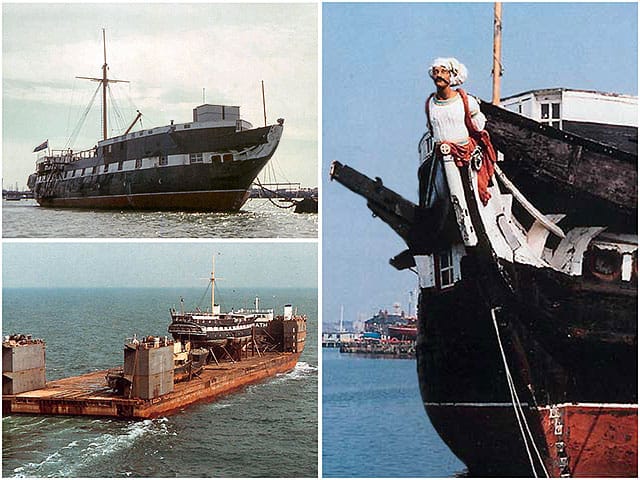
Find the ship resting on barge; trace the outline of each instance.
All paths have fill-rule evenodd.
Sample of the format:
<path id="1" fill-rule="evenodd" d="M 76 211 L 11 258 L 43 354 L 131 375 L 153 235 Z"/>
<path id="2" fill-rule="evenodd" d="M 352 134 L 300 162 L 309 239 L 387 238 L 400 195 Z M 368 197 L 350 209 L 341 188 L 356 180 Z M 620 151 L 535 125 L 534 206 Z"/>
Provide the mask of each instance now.
<path id="1" fill-rule="evenodd" d="M 123 135 L 107 138 L 107 84 L 122 81 L 107 78 L 106 48 L 102 78 L 77 77 L 99 82 L 102 89 L 102 110 L 103 138 L 95 147 L 83 151 L 63 150 L 49 150 L 48 140 L 33 150 L 46 152 L 36 163 L 36 172 L 29 176 L 28 185 L 38 203 L 44 207 L 63 207 L 105 209 L 135 209 L 213 211 L 238 211 L 249 198 L 252 183 L 274 153 L 282 135 L 284 120 L 279 118 L 277 124 L 256 128 L 241 118 L 239 106 L 214 105 L 204 104 L 193 109 L 193 122 L 179 123 L 130 132 L 142 114 L 139 114 Z"/>
<path id="2" fill-rule="evenodd" d="M 203 311 L 199 308 L 190 312 L 184 311 L 184 302 L 181 298 L 181 308 L 179 312 L 174 309 L 170 309 L 171 322 L 167 330 L 177 342 L 188 343 L 196 348 L 207 348 L 213 356 L 222 355 L 238 356 L 241 351 L 253 347 L 252 343 L 256 341 L 269 343 L 269 338 L 282 336 L 282 330 L 284 323 L 297 319 L 307 320 L 302 316 L 296 314 L 291 304 L 285 304 L 282 315 L 274 315 L 273 309 L 260 309 L 258 296 L 255 300 L 255 308 L 234 310 L 225 313 L 221 312 L 220 305 L 215 303 L 215 256 L 212 260 L 212 270 L 208 288 L 211 288 L 211 310 Z"/>
<path id="3" fill-rule="evenodd" d="M 436 155 L 426 137 L 420 143 L 421 156 L 429 168 L 427 195 L 418 206 L 385 187 L 379 178 L 373 180 L 338 162 L 332 163 L 331 178 L 367 199 L 367 206 L 405 241 L 409 248 L 389 261 L 398 269 L 414 268 L 419 278 L 420 293 L 418 319 L 417 366 L 422 398 L 431 423 L 448 446 L 476 476 L 637 477 L 638 441 L 637 416 L 637 264 L 637 156 L 608 146 L 520 119 L 509 126 L 510 115 L 483 104 L 488 119 L 487 130 L 510 145 L 488 189 L 491 197 L 485 206 L 478 195 L 478 170 L 486 159 L 458 168 L 446 147 Z M 503 172 L 509 169 L 534 186 L 540 181 L 552 186 L 535 194 L 552 202 L 556 191 L 570 211 L 542 214 Z M 569 201 L 572 192 L 585 200 L 584 211 Z M 534 163 L 539 149 L 544 160 L 537 170 Z M 508 140 L 505 132 L 519 135 L 516 141 Z M 595 158 L 601 163 L 599 169 L 589 168 Z M 581 223 L 591 215 L 596 223 Z M 613 191 L 608 183 L 626 188 Z"/>
<path id="4" fill-rule="evenodd" d="M 24 335 L 7 337 L 3 343 L 3 414 L 68 415 L 128 418 L 152 418 L 172 413 L 196 402 L 209 401 L 270 377 L 290 371 L 295 367 L 304 348 L 306 339 L 306 316 L 278 317 L 269 322 L 262 321 L 264 335 L 259 335 L 255 328 L 248 343 L 228 345 L 222 352 L 163 337 L 148 336 L 141 339 L 133 338 L 125 341 L 123 366 L 48 382 L 45 373 L 45 342 Z"/>
<path id="5" fill-rule="evenodd" d="M 168 330 L 176 341 L 188 342 L 197 347 L 212 349 L 213 354 L 221 349 L 224 353 L 229 349 L 236 350 L 246 348 L 247 343 L 253 341 L 256 330 L 261 332 L 280 321 L 293 318 L 292 305 L 285 305 L 283 316 L 274 317 L 273 309 L 260 309 L 258 296 L 255 301 L 255 309 L 243 309 L 222 313 L 219 305 L 215 303 L 215 256 L 212 260 L 212 269 L 208 287 L 211 291 L 211 307 L 209 311 L 203 311 L 199 308 L 187 313 L 184 308 L 184 301 L 181 297 L 181 308 L 179 312 L 172 308 L 170 310 L 171 321 Z"/>

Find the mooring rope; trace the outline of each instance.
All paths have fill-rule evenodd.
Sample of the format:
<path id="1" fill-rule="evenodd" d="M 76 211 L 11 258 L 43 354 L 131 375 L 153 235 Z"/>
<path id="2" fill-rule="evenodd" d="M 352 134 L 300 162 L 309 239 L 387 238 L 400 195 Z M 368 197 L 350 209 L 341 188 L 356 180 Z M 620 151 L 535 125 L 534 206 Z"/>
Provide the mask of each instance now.
<path id="1" fill-rule="evenodd" d="M 273 201 L 271 197 L 264 197 L 266 198 L 275 206 L 282 209 L 288 209 L 293 207 L 297 204 L 290 198 L 287 199 L 292 202 L 291 204 L 287 206 L 283 206 L 279 205 Z M 258 178 L 256 176 L 256 182 L 263 192 L 268 192 L 273 194 L 278 195 L 278 193 L 263 186 L 260 182 Z"/>
<path id="2" fill-rule="evenodd" d="M 523 423 L 525 425 L 529 439 L 547 479 L 549 474 L 545 466 L 523 411 L 521 403 L 516 390 L 515 384 L 511 375 L 502 343 L 495 313 L 500 307 L 491 308 L 491 314 L 503 363 L 504 366 L 512 404 L 525 446 L 534 477 L 538 478 L 537 472 L 535 468 L 534 461 L 530 451 L 529 442 L 523 428 Z"/>

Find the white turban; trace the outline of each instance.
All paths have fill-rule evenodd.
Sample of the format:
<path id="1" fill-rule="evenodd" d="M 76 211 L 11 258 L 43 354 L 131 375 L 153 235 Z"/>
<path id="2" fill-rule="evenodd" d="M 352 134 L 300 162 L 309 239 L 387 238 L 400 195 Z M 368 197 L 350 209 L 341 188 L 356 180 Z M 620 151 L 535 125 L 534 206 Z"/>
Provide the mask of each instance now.
<path id="1" fill-rule="evenodd" d="M 467 78 L 467 68 L 455 58 L 451 57 L 452 58 L 437 58 L 433 61 L 429 70 L 429 74 L 433 79 L 433 68 L 437 66 L 445 67 L 451 74 L 451 86 L 458 86 L 463 84 Z"/>

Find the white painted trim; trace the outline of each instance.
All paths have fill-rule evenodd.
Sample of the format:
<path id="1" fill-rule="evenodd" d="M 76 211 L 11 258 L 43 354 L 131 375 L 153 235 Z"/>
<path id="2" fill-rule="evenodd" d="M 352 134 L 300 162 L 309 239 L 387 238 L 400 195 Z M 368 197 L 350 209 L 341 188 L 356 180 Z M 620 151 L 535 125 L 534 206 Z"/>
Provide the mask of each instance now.
<path id="1" fill-rule="evenodd" d="M 233 161 L 255 160 L 260 155 L 252 156 L 251 153 L 259 147 L 252 147 L 241 151 L 233 151 L 221 153 L 217 152 L 197 152 L 203 156 L 203 162 L 190 162 L 190 154 L 181 154 L 169 155 L 167 158 L 167 163 L 163 165 L 159 164 L 159 156 L 145 157 L 138 159 L 132 159 L 124 160 L 122 169 L 118 169 L 119 162 L 110 162 L 108 171 L 104 173 L 104 163 L 96 164 L 98 168 L 96 173 L 92 172 L 94 166 L 82 167 L 78 167 L 69 170 L 65 170 L 62 180 L 70 180 L 74 178 L 81 178 L 113 174 L 120 172 L 144 171 L 159 168 L 208 164 L 212 164 L 212 156 L 221 156 L 225 154 L 233 154 Z M 137 168 L 134 166 L 137 160 L 141 160 L 141 166 Z M 84 175 L 81 174 L 82 168 L 86 169 Z M 67 176 L 68 172 L 73 175 Z M 80 174 L 74 174 L 79 171 Z"/>
<path id="2" fill-rule="evenodd" d="M 207 326 L 203 329 L 208 332 L 221 332 L 240 331 L 245 330 L 252 327 L 254 325 L 252 324 L 244 324 L 246 325 L 228 326 L 219 326 L 211 327 Z"/>
<path id="3" fill-rule="evenodd" d="M 543 406 L 536 407 L 540 410 L 549 410 L 552 408 L 578 407 L 583 408 L 612 408 L 637 409 L 639 405 L 635 404 L 605 403 L 564 403 L 560 404 Z M 499 407 L 512 408 L 512 403 L 508 402 L 424 402 L 425 406 L 459 407 L 487 407 L 492 408 Z M 523 403 L 522 406 L 529 406 L 528 403 Z"/>
<path id="4" fill-rule="evenodd" d="M 550 263 L 553 268 L 569 275 L 578 276 L 582 274 L 582 265 L 585 251 L 592 240 L 607 228 L 605 227 L 575 227 L 569 231 L 556 248 L 551 259 Z"/>
<path id="5" fill-rule="evenodd" d="M 623 281 L 630 281 L 632 277 L 633 259 L 632 255 L 627 253 L 628 254 L 623 254 L 622 258 L 622 262 L 621 277 Z"/>
<path id="6" fill-rule="evenodd" d="M 218 193 L 241 192 L 245 192 L 245 189 L 234 189 L 230 190 L 212 190 L 190 191 L 175 191 L 161 192 L 139 193 L 133 194 L 111 195 L 95 195 L 80 197 L 59 197 L 55 200 L 73 200 L 80 199 L 84 200 L 91 199 L 101 199 L 108 198 L 129 197 L 144 196 L 159 195 L 168 195 L 185 194 L 208 193 Z"/>
<path id="7" fill-rule="evenodd" d="M 496 407 L 513 408 L 513 404 L 510 402 L 424 402 L 424 406 L 431 406 L 454 407 L 489 407 L 493 408 Z M 528 403 L 522 403 L 522 406 L 528 406 Z"/>
<path id="8" fill-rule="evenodd" d="M 435 287 L 436 283 L 435 282 L 434 259 L 432 254 L 427 255 L 418 255 L 414 256 L 414 260 L 416 264 L 417 272 L 418 270 L 419 284 L 420 288 L 428 288 Z"/>
<path id="9" fill-rule="evenodd" d="M 622 408 L 629 409 L 633 408 L 637 409 L 639 405 L 635 404 L 613 403 L 582 403 L 567 403 L 557 404 L 552 406 L 548 405 L 543 407 L 537 407 L 540 409 L 550 409 L 554 407 L 559 408 L 574 407 L 578 407 L 585 408 L 583 407 L 592 408 Z"/>
<path id="10" fill-rule="evenodd" d="M 452 155 L 448 153 L 443 152 L 443 157 L 442 162 L 448 186 L 452 206 L 455 213 L 457 224 L 465 246 L 470 247 L 476 246 L 478 242 L 476 233 L 469 211 L 466 199 L 464 193 L 460 170 L 455 163 Z M 444 144 L 440 148 L 449 146 Z"/>

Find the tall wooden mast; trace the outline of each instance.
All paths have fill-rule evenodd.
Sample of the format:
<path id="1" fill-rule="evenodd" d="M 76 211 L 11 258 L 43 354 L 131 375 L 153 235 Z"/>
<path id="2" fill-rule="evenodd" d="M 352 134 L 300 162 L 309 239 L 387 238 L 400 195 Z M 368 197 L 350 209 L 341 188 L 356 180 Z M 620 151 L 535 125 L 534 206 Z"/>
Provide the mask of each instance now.
<path id="1" fill-rule="evenodd" d="M 214 314 L 215 310 L 214 291 L 215 293 L 215 273 L 214 275 L 215 269 L 215 256 L 213 256 L 212 259 L 212 266 L 211 279 L 210 277 L 211 283 L 211 313 Z"/>
<path id="2" fill-rule="evenodd" d="M 105 29 L 102 30 L 103 36 L 103 46 L 104 62 L 102 68 L 103 73 L 102 82 L 102 87 L 103 93 L 102 97 L 103 113 L 103 139 L 107 139 L 107 87 L 108 83 L 107 70 L 106 45 L 106 38 Z"/>
<path id="3" fill-rule="evenodd" d="M 263 103 L 264 121 L 264 125 L 267 126 L 267 121 L 266 106 L 265 97 L 264 82 L 262 79 L 261 83 L 262 87 L 262 97 Z"/>
<path id="4" fill-rule="evenodd" d="M 496 2 L 494 5 L 494 26 L 493 49 L 493 67 L 492 71 L 493 79 L 493 84 L 492 103 L 497 106 L 500 102 L 500 77 L 502 76 L 501 53 L 502 21 L 502 6 L 501 2 Z"/>
<path id="5" fill-rule="evenodd" d="M 102 116 L 103 136 L 103 140 L 107 140 L 107 89 L 108 83 L 129 83 L 128 81 L 122 80 L 109 79 L 107 75 L 108 65 L 107 66 L 106 47 L 106 42 L 105 29 L 102 29 L 103 37 L 103 44 L 104 62 L 102 68 L 102 78 L 86 77 L 75 77 L 79 79 L 84 79 L 101 82 L 102 86 Z"/>

